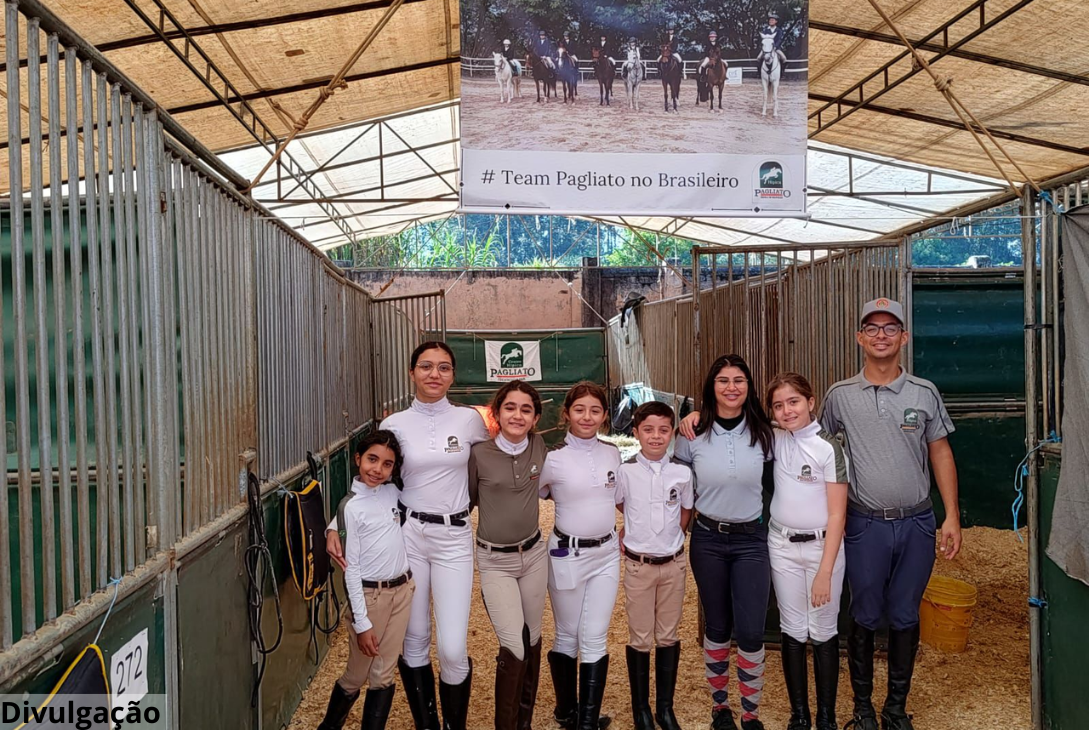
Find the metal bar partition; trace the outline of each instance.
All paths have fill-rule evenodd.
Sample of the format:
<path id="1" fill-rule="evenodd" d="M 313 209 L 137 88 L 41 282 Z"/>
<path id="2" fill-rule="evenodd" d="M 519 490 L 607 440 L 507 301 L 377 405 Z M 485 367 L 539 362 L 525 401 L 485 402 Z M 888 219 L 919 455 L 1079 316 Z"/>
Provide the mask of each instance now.
<path id="1" fill-rule="evenodd" d="M 12 376 L 10 388 L 0 388 L 0 412 L 13 426 L 13 447 L 0 438 L 5 473 L 0 513 L 0 689 L 20 688 L 57 662 L 74 634 L 101 620 L 115 596 L 121 602 L 155 581 L 162 604 L 166 690 L 178 691 L 178 561 L 246 519 L 239 477 L 251 468 L 263 478 L 263 496 L 298 472 L 307 451 L 328 455 L 342 449 L 374 416 L 374 403 L 403 404 L 409 395 L 405 349 L 425 336 L 441 339 L 446 329 L 442 293 L 377 303 L 299 235 L 236 190 L 246 182 L 219 161 L 115 67 L 36 0 L 6 0 L 4 18 L 7 111 L 6 200 L 0 200 L 1 231 L 10 238 L 11 257 L 0 268 L 5 297 L 0 297 L 0 363 Z M 372 361 L 377 347 L 396 368 L 376 375 Z"/>

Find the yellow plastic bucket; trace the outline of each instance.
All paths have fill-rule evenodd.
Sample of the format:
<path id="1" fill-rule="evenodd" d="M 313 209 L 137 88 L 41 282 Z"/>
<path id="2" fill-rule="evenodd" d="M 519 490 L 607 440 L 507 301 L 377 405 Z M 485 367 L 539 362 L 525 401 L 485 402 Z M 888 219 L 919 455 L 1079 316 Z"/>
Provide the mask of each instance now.
<path id="1" fill-rule="evenodd" d="M 920 609 L 920 628 L 922 641 L 942 651 L 956 653 L 964 651 L 967 646 L 969 631 L 973 621 L 973 612 L 977 602 L 977 588 L 965 582 L 944 576 L 932 576 L 924 593 Z"/>

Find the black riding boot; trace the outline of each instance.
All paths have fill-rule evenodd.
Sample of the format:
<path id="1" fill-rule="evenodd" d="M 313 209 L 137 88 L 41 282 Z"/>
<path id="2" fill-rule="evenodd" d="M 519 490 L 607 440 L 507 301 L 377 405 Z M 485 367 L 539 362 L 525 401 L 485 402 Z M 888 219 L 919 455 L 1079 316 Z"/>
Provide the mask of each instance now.
<path id="1" fill-rule="evenodd" d="M 443 682 L 440 674 L 439 694 L 443 720 L 443 730 L 466 730 L 466 726 L 472 680 L 472 662 L 470 658 L 469 663 L 469 672 L 463 681 L 456 685 Z"/>
<path id="2" fill-rule="evenodd" d="M 365 696 L 361 730 L 385 730 L 395 692 L 395 685 L 391 684 L 387 687 L 379 689 L 368 689 Z"/>
<path id="3" fill-rule="evenodd" d="M 541 653 L 542 643 L 540 639 L 534 645 L 529 645 L 528 628 L 523 635 L 523 642 L 526 647 L 526 666 L 523 678 L 523 684 L 520 690 L 520 696 L 517 725 L 518 730 L 532 730 L 532 724 L 538 689 L 541 663 Z"/>
<path id="4" fill-rule="evenodd" d="M 837 730 L 835 710 L 839 677 L 839 651 L 838 636 L 834 636 L 825 642 L 813 642 L 813 659 L 817 701 L 816 722 L 816 730 Z"/>
<path id="5" fill-rule="evenodd" d="M 340 686 L 339 682 L 335 682 L 333 687 L 324 719 L 318 727 L 318 730 L 341 730 L 349 714 L 352 707 L 359 696 L 359 691 L 348 693 Z"/>
<path id="6" fill-rule="evenodd" d="M 578 697 L 577 692 L 578 686 L 577 675 L 578 667 L 576 658 L 552 650 L 547 655 L 555 692 L 556 704 L 553 715 L 560 728 L 564 730 L 574 730 L 578 719 Z"/>
<path id="7" fill-rule="evenodd" d="M 847 640 L 849 670 L 854 698 L 854 707 L 853 720 L 847 725 L 858 730 L 878 730 L 876 711 L 872 703 L 873 681 L 873 663 L 875 632 L 852 621 Z"/>
<path id="8" fill-rule="evenodd" d="M 601 708 L 608 671 L 609 659 L 607 655 L 593 663 L 581 663 L 580 668 L 578 710 L 578 730 L 600 730 Z"/>
<path id="9" fill-rule="evenodd" d="M 402 656 L 398 658 L 398 666 L 415 726 L 416 730 L 440 730 L 435 694 L 435 680 L 433 670 L 430 663 L 418 668 L 409 667 L 405 662 Z"/>
<path id="10" fill-rule="evenodd" d="M 630 646 L 626 646 L 626 653 L 631 699 L 634 726 L 635 730 L 655 730 L 654 719 L 651 712 L 649 692 L 650 668 L 650 653 L 637 650 Z"/>
<path id="11" fill-rule="evenodd" d="M 807 648 L 806 643 L 798 641 L 786 633 L 781 634 L 781 657 L 791 714 L 786 730 L 809 730 L 812 726 L 808 697 Z"/>
<path id="12" fill-rule="evenodd" d="M 918 625 L 910 629 L 901 631 L 889 629 L 888 667 L 888 693 L 881 715 L 882 730 L 913 730 L 911 719 L 906 710 L 906 704 L 914 668 L 920 637 L 920 629 Z"/>
<path id="13" fill-rule="evenodd" d="M 681 730 L 674 713 L 673 704 L 679 664 L 680 652 L 680 642 L 666 647 L 657 647 L 655 663 L 656 699 L 655 719 L 662 730 Z"/>
<path id="14" fill-rule="evenodd" d="M 497 659 L 495 683 L 495 713 L 494 722 L 495 730 L 517 730 L 520 713 L 520 704 L 527 664 L 526 658 L 520 660 L 507 648 L 501 646 Z"/>

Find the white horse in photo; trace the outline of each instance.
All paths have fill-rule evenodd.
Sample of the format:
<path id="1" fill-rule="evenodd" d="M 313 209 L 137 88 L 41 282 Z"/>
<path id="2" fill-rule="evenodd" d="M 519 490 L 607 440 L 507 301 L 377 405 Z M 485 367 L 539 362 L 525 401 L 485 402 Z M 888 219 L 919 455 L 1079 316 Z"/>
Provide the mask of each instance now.
<path id="1" fill-rule="evenodd" d="M 623 65 L 623 73 L 629 104 L 629 108 L 638 111 L 638 95 L 639 87 L 646 77 L 646 70 L 637 46 L 630 44 L 627 50 L 627 59 Z"/>
<path id="2" fill-rule="evenodd" d="M 493 59 L 495 70 L 495 75 L 500 91 L 500 103 L 510 103 L 514 98 L 515 85 L 513 69 L 510 62 L 501 53 L 493 52 Z"/>
<path id="3" fill-rule="evenodd" d="M 763 89 L 763 108 L 762 115 L 767 116 L 769 88 L 770 87 L 773 104 L 773 116 L 778 117 L 778 90 L 782 73 L 782 67 L 779 55 L 774 48 L 774 36 L 764 35 L 762 39 L 762 48 L 760 64 L 761 81 Z"/>

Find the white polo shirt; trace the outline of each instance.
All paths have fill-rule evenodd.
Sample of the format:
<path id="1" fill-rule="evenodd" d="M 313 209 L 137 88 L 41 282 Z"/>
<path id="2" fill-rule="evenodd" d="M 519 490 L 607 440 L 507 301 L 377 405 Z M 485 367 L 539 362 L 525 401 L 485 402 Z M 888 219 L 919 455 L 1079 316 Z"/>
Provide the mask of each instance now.
<path id="1" fill-rule="evenodd" d="M 620 483 L 618 501 L 623 501 L 624 523 L 624 545 L 629 551 L 650 556 L 664 556 L 676 554 L 684 544 L 685 535 L 680 526 L 682 508 L 692 509 L 694 501 L 691 470 L 686 466 L 667 457 L 660 460 L 649 460 L 641 452 L 620 466 Z"/>
<path id="2" fill-rule="evenodd" d="M 380 428 L 391 430 L 397 436 L 404 458 L 401 474 L 404 487 L 400 499 L 410 510 L 434 514 L 453 514 L 469 508 L 468 464 L 471 445 L 490 439 L 489 434 L 481 416 L 472 408 L 453 405 L 445 398 L 435 403 L 425 403 L 415 400 L 409 408 L 391 415 L 381 422 Z"/>
<path id="3" fill-rule="evenodd" d="M 552 450 L 546 458 L 542 470 L 540 496 L 544 498 L 550 495 L 555 503 L 555 525 L 562 532 L 570 536 L 590 539 L 604 536 L 614 531 L 616 523 L 615 505 L 620 501 L 618 485 L 621 460 L 619 451 L 615 446 L 595 438 L 581 439 L 568 433 L 563 444 Z"/>
<path id="4" fill-rule="evenodd" d="M 352 610 L 354 631 L 358 634 L 370 629 L 373 623 L 368 619 L 362 581 L 391 580 L 401 576 L 410 569 L 403 541 L 398 503 L 400 492 L 394 484 L 387 483 L 371 489 L 357 478 L 351 486 L 352 496 L 344 507 L 344 519 L 348 526 L 345 550 L 346 569 L 345 583 Z"/>
<path id="5" fill-rule="evenodd" d="M 828 523 L 827 483 L 848 483 L 848 461 L 840 442 L 822 427 L 819 421 L 814 421 L 795 432 L 775 428 L 774 433 L 775 452 L 774 475 L 774 492 L 770 508 L 771 518 L 784 527 L 796 530 L 817 530 L 826 528 Z"/>

